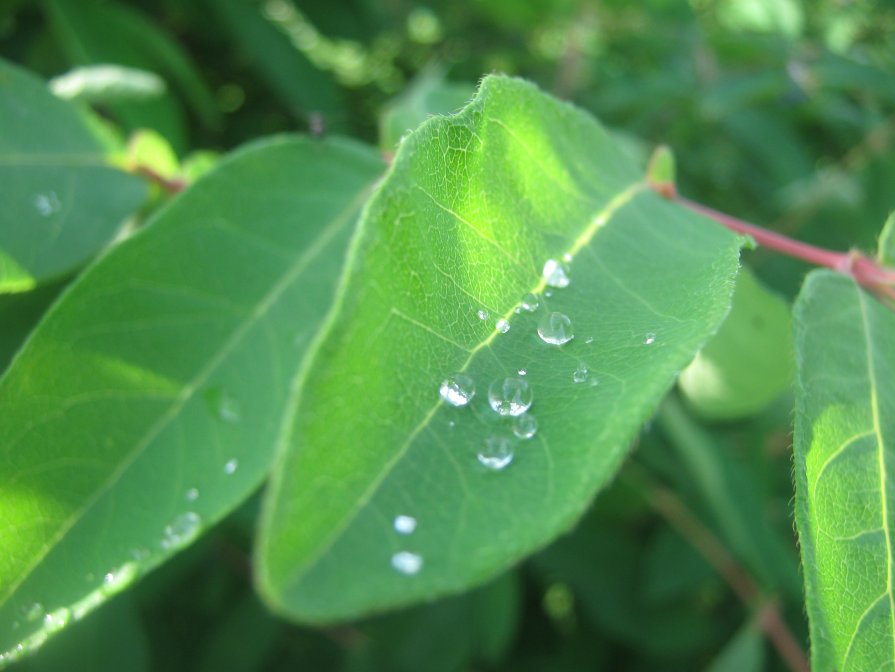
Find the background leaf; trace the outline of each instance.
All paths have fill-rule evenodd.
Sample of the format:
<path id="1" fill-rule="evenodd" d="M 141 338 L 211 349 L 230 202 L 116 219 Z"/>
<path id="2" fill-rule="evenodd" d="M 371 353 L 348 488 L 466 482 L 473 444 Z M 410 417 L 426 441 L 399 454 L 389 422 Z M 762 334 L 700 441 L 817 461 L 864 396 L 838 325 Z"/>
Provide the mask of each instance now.
<path id="1" fill-rule="evenodd" d="M 794 365 L 791 350 L 783 345 L 789 342 L 791 330 L 790 309 L 786 302 L 756 279 L 747 266 L 739 272 L 731 310 L 718 332 L 697 355 L 693 362 L 681 373 L 678 385 L 689 405 L 700 415 L 710 420 L 732 420 L 755 414 L 781 394 L 791 383 Z"/>
<path id="2" fill-rule="evenodd" d="M 852 279 L 826 270 L 809 274 L 794 310 L 798 370 L 795 427 L 796 522 L 799 530 L 811 632 L 812 670 L 845 672 L 886 668 L 891 664 L 895 642 L 892 533 L 895 493 L 890 482 L 895 455 L 895 315 L 862 290 Z"/>
<path id="3" fill-rule="evenodd" d="M 487 78 L 475 100 L 457 116 L 430 120 L 403 142 L 388 179 L 367 210 L 339 307 L 303 377 L 299 402 L 268 497 L 258 553 L 258 580 L 263 593 L 275 608 L 298 618 L 328 622 L 464 589 L 497 573 L 572 525 L 594 494 L 614 474 L 640 424 L 727 311 L 741 242 L 728 231 L 671 205 L 652 193 L 603 129 L 588 116 L 515 79 Z M 506 378 L 525 382 L 533 392 L 538 431 L 529 441 L 515 438 L 509 422 L 489 409 L 489 386 Z M 472 378 L 478 391 L 468 408 L 439 403 L 439 385 L 458 371 Z M 537 332 L 552 311 L 570 316 L 574 339 L 561 347 L 543 342 Z M 476 457 L 492 441 L 516 451 L 515 459 L 505 471 L 491 472 Z M 570 286 L 549 288 L 541 275 L 546 260 L 571 260 Z M 398 514 L 415 517 L 419 527 L 408 536 L 391 527 Z M 412 577 L 394 570 L 410 552 L 424 564 Z M 531 314 L 520 306 L 527 291 L 538 294 L 539 309 Z"/>
<path id="4" fill-rule="evenodd" d="M 19 626 L 0 630 L 0 652 L 35 646 L 56 628 L 82 615 L 181 548 L 243 500 L 267 474 L 290 383 L 303 352 L 330 305 L 354 220 L 383 164 L 373 151 L 357 143 L 335 139 L 324 142 L 282 138 L 254 145 L 233 155 L 165 208 L 146 228 L 92 266 L 51 310 L 0 382 L 0 487 L 5 546 L 0 562 L 0 622 Z"/>
<path id="5" fill-rule="evenodd" d="M 133 213 L 146 197 L 146 187 L 139 178 L 123 173 L 107 164 L 104 147 L 75 108 L 52 95 L 43 82 L 17 67 L 0 60 L 0 199 L 4 203 L 0 213 L 0 293 L 24 291 L 76 269 L 107 244 L 126 217 Z"/>

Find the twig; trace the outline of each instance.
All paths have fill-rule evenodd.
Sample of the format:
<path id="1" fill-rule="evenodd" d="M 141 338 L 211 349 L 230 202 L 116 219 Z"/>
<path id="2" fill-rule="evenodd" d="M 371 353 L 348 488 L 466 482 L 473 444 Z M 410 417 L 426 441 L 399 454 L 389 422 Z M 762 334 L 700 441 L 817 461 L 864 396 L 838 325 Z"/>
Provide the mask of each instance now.
<path id="1" fill-rule="evenodd" d="M 166 178 L 151 168 L 142 164 L 131 167 L 131 171 L 136 174 L 146 178 L 151 182 L 158 185 L 167 193 L 173 195 L 182 191 L 189 185 L 185 180 L 173 178 Z"/>
<path id="2" fill-rule="evenodd" d="M 708 562 L 725 581 L 744 604 L 757 612 L 759 627 L 792 672 L 810 672 L 807 657 L 782 617 L 774 600 L 762 594 L 756 583 L 748 573 L 736 560 L 717 537 L 703 525 L 675 494 L 666 488 L 654 485 L 646 487 L 647 498 L 652 507 L 673 526 Z"/>

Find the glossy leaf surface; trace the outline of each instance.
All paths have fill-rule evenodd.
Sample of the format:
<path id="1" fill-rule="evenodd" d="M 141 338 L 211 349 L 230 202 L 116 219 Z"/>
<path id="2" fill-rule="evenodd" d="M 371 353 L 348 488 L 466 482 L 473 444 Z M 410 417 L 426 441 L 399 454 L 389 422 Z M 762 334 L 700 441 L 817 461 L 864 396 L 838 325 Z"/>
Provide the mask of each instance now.
<path id="1" fill-rule="evenodd" d="M 5 550 L 0 556 L 0 623 L 17 625 L 0 629 L 0 653 L 39 645 L 52 631 L 87 612 L 186 545 L 245 498 L 267 474 L 290 385 L 304 351 L 331 304 L 354 221 L 383 165 L 373 150 L 353 142 L 280 138 L 250 146 L 230 157 L 159 213 L 153 222 L 89 269 L 48 313 L 0 382 L 0 516 Z"/>
<path id="2" fill-rule="evenodd" d="M 104 146 L 92 133 L 75 108 L 52 95 L 42 81 L 17 67 L 0 60 L 0 202 L 0 293 L 26 291 L 38 284 L 72 271 L 100 250 L 112 237 L 125 218 L 132 214 L 145 198 L 146 190 L 142 180 L 107 165 Z"/>
<path id="3" fill-rule="evenodd" d="M 849 278 L 829 271 L 815 271 L 807 278 L 795 309 L 796 349 L 798 368 L 795 431 L 796 516 L 806 583 L 806 604 L 811 627 L 812 669 L 817 672 L 891 669 L 895 646 L 895 589 L 893 585 L 893 529 L 895 461 L 895 316 Z"/>
<path id="4" fill-rule="evenodd" d="M 489 578 L 570 527 L 619 466 L 639 426 L 728 310 L 741 240 L 723 228 L 665 202 L 646 188 L 641 175 L 594 119 L 518 80 L 488 77 L 474 101 L 457 116 L 430 120 L 403 142 L 387 180 L 367 208 L 338 307 L 301 382 L 297 408 L 267 500 L 258 558 L 260 588 L 275 608 L 297 618 L 328 622 L 461 590 Z M 531 392 L 538 431 L 530 440 L 515 437 L 512 417 L 500 417 L 488 403 L 491 386 L 495 393 L 527 387 L 505 410 L 519 411 Z M 457 373 L 470 377 L 477 391 L 469 406 L 455 407 L 438 397 L 444 380 Z M 568 286 L 554 273 L 549 287 L 541 272 L 550 259 L 568 265 Z M 417 521 L 412 534 L 396 530 L 395 518 L 406 514 Z M 539 307 L 531 312 L 522 307 L 527 292 L 536 295 Z M 538 334 L 538 327 L 550 341 L 573 337 L 563 346 L 547 344 Z"/>

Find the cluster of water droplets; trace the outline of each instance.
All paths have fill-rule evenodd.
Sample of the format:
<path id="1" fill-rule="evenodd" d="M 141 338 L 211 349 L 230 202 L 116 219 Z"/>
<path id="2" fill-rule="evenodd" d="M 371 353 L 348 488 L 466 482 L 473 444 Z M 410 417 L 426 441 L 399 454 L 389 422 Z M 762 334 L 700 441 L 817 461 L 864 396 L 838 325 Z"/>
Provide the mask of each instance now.
<path id="1" fill-rule="evenodd" d="M 423 566 L 423 556 L 405 549 L 393 554 L 391 558 L 391 564 L 394 569 L 402 574 L 410 576 L 419 573 Z M 393 528 L 396 533 L 405 537 L 415 533 L 417 526 L 417 520 L 412 516 L 404 514 L 400 514 L 395 517 L 393 521 Z"/>

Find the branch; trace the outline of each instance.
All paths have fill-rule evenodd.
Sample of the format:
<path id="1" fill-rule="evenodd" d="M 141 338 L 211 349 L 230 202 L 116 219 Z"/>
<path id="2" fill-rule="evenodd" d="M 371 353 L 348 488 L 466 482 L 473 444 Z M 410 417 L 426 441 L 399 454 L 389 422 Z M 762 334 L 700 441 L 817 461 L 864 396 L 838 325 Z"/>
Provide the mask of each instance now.
<path id="1" fill-rule="evenodd" d="M 176 194 L 184 190 L 188 185 L 187 181 L 181 179 L 167 178 L 158 173 L 154 170 L 146 165 L 139 164 L 131 167 L 130 171 L 145 178 L 152 183 L 161 187 L 164 191 L 170 195 Z"/>

